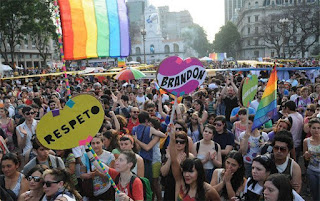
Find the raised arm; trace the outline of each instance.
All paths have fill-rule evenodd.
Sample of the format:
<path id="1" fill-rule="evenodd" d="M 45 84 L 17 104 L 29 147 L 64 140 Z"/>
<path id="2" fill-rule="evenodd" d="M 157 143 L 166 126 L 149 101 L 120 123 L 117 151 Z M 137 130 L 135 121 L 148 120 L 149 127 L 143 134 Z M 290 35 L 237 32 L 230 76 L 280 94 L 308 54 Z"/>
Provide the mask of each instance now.
<path id="1" fill-rule="evenodd" d="M 114 112 L 112 111 L 110 111 L 109 114 L 113 120 L 115 124 L 115 130 L 120 131 L 120 124 Z"/>
<path id="2" fill-rule="evenodd" d="M 163 112 L 162 104 L 161 95 L 159 95 L 157 99 L 158 101 L 157 100 L 158 104 L 157 102 L 158 106 L 158 111 L 160 114 L 162 118 L 166 119 L 167 115 L 167 114 Z"/>
<path id="3" fill-rule="evenodd" d="M 171 164 L 172 172 L 176 182 L 180 182 L 182 181 L 182 177 L 180 165 L 177 157 L 177 153 L 176 146 L 174 130 L 174 125 L 170 124 L 169 126 L 170 134 L 169 153 L 170 151 Z"/>

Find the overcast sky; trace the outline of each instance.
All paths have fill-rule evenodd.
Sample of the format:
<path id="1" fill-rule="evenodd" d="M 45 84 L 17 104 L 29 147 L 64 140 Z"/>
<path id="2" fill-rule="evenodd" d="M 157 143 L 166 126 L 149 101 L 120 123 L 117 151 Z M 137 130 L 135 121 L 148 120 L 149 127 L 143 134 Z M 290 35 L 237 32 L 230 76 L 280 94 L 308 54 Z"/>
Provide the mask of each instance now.
<path id="1" fill-rule="evenodd" d="M 224 0 L 149 0 L 153 5 L 158 6 L 168 5 L 170 10 L 171 11 L 175 11 L 188 10 L 193 18 L 193 21 L 203 27 L 206 32 L 208 36 L 208 39 L 211 43 L 216 33 L 219 32 L 220 27 L 224 25 Z"/>

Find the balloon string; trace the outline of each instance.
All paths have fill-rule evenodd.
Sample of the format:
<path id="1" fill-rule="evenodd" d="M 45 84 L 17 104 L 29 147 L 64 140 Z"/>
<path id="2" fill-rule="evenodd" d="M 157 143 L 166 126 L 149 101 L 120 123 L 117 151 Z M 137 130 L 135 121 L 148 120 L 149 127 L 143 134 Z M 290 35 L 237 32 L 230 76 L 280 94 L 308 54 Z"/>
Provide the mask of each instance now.
<path id="1" fill-rule="evenodd" d="M 62 33 L 60 19 L 58 3 L 58 0 L 54 0 L 54 7 L 56 23 L 58 38 L 59 47 L 61 56 L 61 59 L 63 63 L 62 69 L 63 69 L 65 81 L 66 82 L 67 94 L 69 98 L 70 99 L 71 99 L 71 95 L 69 82 L 67 74 L 67 71 L 65 63 L 64 54 L 62 38 Z"/>
<path id="2" fill-rule="evenodd" d="M 117 187 L 115 183 L 109 174 L 105 167 L 102 163 L 97 155 L 90 144 L 88 142 L 87 144 L 88 148 L 91 152 L 93 156 L 100 166 L 108 178 L 111 183 L 111 184 L 115 190 L 119 195 L 120 191 Z"/>

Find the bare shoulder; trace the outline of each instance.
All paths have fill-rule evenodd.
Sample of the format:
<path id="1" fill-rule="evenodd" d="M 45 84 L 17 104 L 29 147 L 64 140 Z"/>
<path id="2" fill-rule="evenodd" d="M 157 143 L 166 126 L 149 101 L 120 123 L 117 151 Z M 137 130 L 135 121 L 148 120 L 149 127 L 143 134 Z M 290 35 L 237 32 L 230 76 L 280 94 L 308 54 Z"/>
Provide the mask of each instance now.
<path id="1" fill-rule="evenodd" d="M 204 188 L 206 193 L 206 200 L 211 201 L 220 201 L 220 197 L 217 191 L 209 184 L 205 182 L 204 184 Z"/>

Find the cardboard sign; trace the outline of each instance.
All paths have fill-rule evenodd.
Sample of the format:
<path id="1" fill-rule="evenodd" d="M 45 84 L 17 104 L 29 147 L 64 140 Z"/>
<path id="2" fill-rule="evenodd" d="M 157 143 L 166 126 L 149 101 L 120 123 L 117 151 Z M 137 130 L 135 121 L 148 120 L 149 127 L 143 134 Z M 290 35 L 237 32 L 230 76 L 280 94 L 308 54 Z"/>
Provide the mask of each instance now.
<path id="1" fill-rule="evenodd" d="M 207 75 L 206 69 L 205 69 L 200 61 L 196 58 L 189 58 L 185 60 L 181 59 L 182 58 L 175 56 L 171 56 L 173 57 L 169 57 L 162 61 L 158 69 L 156 78 L 158 83 L 159 87 L 166 90 L 170 93 L 178 97 L 189 93 L 193 91 L 203 83 Z"/>
<path id="2" fill-rule="evenodd" d="M 243 82 L 242 89 L 242 102 L 243 106 L 248 107 L 250 103 L 254 98 L 257 92 L 258 82 L 257 76 L 255 75 L 250 75 L 250 77 L 246 77 Z"/>
<path id="3" fill-rule="evenodd" d="M 63 110 L 54 110 L 49 112 L 43 116 L 37 126 L 36 133 L 37 137 L 42 145 L 50 149 L 67 149 L 79 146 L 79 144 L 85 144 L 86 139 L 95 136 L 99 130 L 102 124 L 104 119 L 105 113 L 100 102 L 94 96 L 83 94 L 74 97 L 67 102 Z"/>

